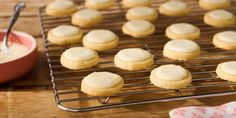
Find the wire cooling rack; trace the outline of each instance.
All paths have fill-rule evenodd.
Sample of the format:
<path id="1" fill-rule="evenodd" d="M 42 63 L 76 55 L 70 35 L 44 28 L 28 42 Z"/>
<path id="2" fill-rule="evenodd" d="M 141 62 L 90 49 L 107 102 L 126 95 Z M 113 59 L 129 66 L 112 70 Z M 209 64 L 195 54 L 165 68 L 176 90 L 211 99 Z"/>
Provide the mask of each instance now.
<path id="1" fill-rule="evenodd" d="M 52 44 L 46 40 L 48 31 L 57 26 L 65 24 L 70 24 L 71 18 L 69 17 L 53 17 L 45 14 L 45 7 L 40 8 L 39 13 L 42 29 L 42 35 L 45 42 L 45 46 L 47 59 L 50 70 L 51 80 L 56 103 L 59 108 L 69 111 L 88 111 L 106 109 L 140 104 L 158 102 L 164 102 L 176 100 L 182 100 L 186 99 L 210 97 L 236 94 L 235 88 L 236 84 L 218 79 L 215 73 L 216 67 L 219 63 L 232 60 L 236 60 L 236 51 L 227 51 L 214 47 L 212 43 L 212 38 L 214 34 L 220 31 L 231 30 L 236 30 L 236 27 L 222 28 L 214 28 L 204 24 L 202 20 L 205 11 L 198 7 L 197 0 L 185 0 L 191 8 L 191 14 L 184 17 L 168 17 L 161 15 L 159 15 L 158 21 L 154 22 L 156 29 L 154 35 L 143 38 L 133 38 L 122 33 L 121 30 L 122 25 L 126 22 L 125 16 L 126 8 L 123 8 L 119 0 L 116 2 L 115 6 L 107 10 L 101 11 L 105 19 L 101 25 L 91 28 L 83 29 L 86 33 L 92 29 L 108 29 L 114 32 L 119 36 L 120 40 L 119 46 L 117 48 L 99 53 L 101 60 L 98 66 L 84 70 L 70 70 L 63 67 L 60 63 L 60 56 L 63 51 L 71 47 L 83 45 L 80 43 L 74 45 L 60 46 Z M 201 46 L 201 55 L 199 58 L 189 61 L 184 62 L 171 60 L 162 56 L 162 52 L 163 46 L 168 40 L 164 33 L 167 26 L 173 23 L 179 23 L 181 22 L 190 23 L 200 27 L 202 33 L 200 39 L 196 41 Z M 90 96 L 83 93 L 80 88 L 82 78 L 95 71 L 109 71 L 120 75 L 124 78 L 125 82 L 124 88 L 117 94 L 107 98 L 96 96 Z M 176 90 L 168 90 L 156 87 L 150 83 L 149 79 L 150 71 L 158 66 L 163 65 L 164 64 L 178 64 L 189 70 L 192 74 L 193 80 L 192 84 L 185 88 Z M 151 52 L 155 57 L 155 64 L 151 67 L 144 70 L 134 71 L 126 71 L 115 67 L 113 61 L 113 56 L 121 49 L 128 48 L 131 47 L 136 47 L 145 49 Z M 159 4 L 164 2 L 164 0 L 154 0 L 151 7 L 158 8 Z M 79 5 L 80 9 L 84 9 L 84 0 L 75 2 Z M 236 7 L 232 7 L 227 9 L 236 15 Z M 235 5 L 235 0 L 233 2 Z"/>

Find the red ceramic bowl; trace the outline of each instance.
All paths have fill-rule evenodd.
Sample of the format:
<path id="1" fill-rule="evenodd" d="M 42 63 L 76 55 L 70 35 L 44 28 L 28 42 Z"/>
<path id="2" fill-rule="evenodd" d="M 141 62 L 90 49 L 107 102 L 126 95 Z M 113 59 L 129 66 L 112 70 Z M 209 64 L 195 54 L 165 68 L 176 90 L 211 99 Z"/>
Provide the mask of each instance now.
<path id="1" fill-rule="evenodd" d="M 28 52 L 24 54 L 20 57 L 16 59 L 10 61 L 4 62 L 0 62 L 0 83 L 4 82 L 18 78 L 26 73 L 31 70 L 36 61 L 37 49 L 36 41 L 31 35 L 21 32 L 17 31 L 13 31 L 9 36 L 9 42 L 12 42 L 19 43 L 29 48 Z M 5 31 L 1 30 L 0 31 L 0 41 L 2 41 L 5 35 Z"/>

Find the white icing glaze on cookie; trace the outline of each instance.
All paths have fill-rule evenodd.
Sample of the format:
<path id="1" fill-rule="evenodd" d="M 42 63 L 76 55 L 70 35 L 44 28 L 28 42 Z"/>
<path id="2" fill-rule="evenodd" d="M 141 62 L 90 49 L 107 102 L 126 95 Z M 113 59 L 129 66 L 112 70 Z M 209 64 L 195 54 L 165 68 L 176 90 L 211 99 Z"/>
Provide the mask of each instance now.
<path id="1" fill-rule="evenodd" d="M 74 3 L 72 1 L 68 0 L 57 0 L 49 4 L 50 9 L 51 8 L 58 9 L 67 9 L 74 6 Z"/>
<path id="2" fill-rule="evenodd" d="M 175 0 L 170 0 L 172 1 L 169 1 L 161 5 L 163 7 L 169 10 L 174 10 L 172 11 L 179 10 L 183 10 L 187 8 L 187 4 L 184 2 L 179 1 Z"/>
<path id="3" fill-rule="evenodd" d="M 224 20 L 231 19 L 233 16 L 233 14 L 225 10 L 213 10 L 215 11 L 208 12 L 208 14 L 211 18 L 219 20 Z"/>
<path id="4" fill-rule="evenodd" d="M 230 62 L 226 62 L 222 63 L 222 66 L 221 67 L 223 71 L 229 74 L 234 75 L 236 76 L 236 61 L 228 61 Z"/>
<path id="5" fill-rule="evenodd" d="M 136 16 L 148 16 L 155 15 L 156 12 L 155 9 L 148 7 L 142 6 L 138 6 L 140 7 L 135 7 L 130 9 L 129 11 L 128 9 L 128 13 L 129 13 Z"/>
<path id="6" fill-rule="evenodd" d="M 125 25 L 126 27 L 132 31 L 146 31 L 150 29 L 151 27 L 152 29 L 152 24 L 150 22 L 143 20 L 134 20 L 127 22 Z"/>
<path id="7" fill-rule="evenodd" d="M 197 31 L 197 28 L 194 26 L 190 24 L 186 23 L 178 23 L 171 25 L 170 28 L 171 31 L 176 34 L 188 34 L 193 33 Z"/>
<path id="8" fill-rule="evenodd" d="M 143 4 L 150 3 L 152 1 L 150 0 L 124 0 L 126 3 L 131 4 L 137 4 L 142 5 Z"/>
<path id="9" fill-rule="evenodd" d="M 104 89 L 112 88 L 113 87 L 117 85 L 121 82 L 122 82 L 122 78 L 119 75 L 108 72 L 94 72 L 90 74 L 83 79 L 83 82 L 87 85 L 93 88 Z"/>
<path id="10" fill-rule="evenodd" d="M 165 48 L 166 48 L 173 51 L 180 52 L 184 53 L 197 51 L 199 48 L 198 44 L 193 41 L 189 40 L 182 39 L 180 40 L 173 40 L 168 42 L 164 47 Z"/>
<path id="11" fill-rule="evenodd" d="M 223 32 L 219 32 L 221 33 L 217 34 L 217 39 L 227 43 L 236 43 L 236 32 L 234 31 L 225 31 Z"/>
<path id="12" fill-rule="evenodd" d="M 155 74 L 158 79 L 169 81 L 174 81 L 181 80 L 187 76 L 187 72 L 183 67 L 171 64 L 167 65 L 165 65 L 161 66 L 156 69 Z"/>
<path id="13" fill-rule="evenodd" d="M 204 2 L 211 3 L 215 3 L 220 4 L 228 2 L 228 0 L 203 0 Z"/>
<path id="14" fill-rule="evenodd" d="M 72 16 L 74 16 L 80 19 L 89 19 L 87 20 L 95 18 L 99 16 L 101 16 L 101 15 L 97 10 L 89 9 L 84 9 L 82 10 L 77 12 Z"/>
<path id="15" fill-rule="evenodd" d="M 85 40 L 87 40 L 94 43 L 107 43 L 112 41 L 116 39 L 117 36 L 112 32 L 108 30 L 103 30 L 99 29 L 101 30 L 93 30 L 88 33 L 85 37 Z"/>
<path id="16" fill-rule="evenodd" d="M 127 48 L 129 49 L 124 49 L 119 51 L 117 55 L 121 60 L 128 62 L 138 62 L 143 61 L 150 58 L 151 56 L 151 55 L 148 51 L 138 48 Z"/>
<path id="17" fill-rule="evenodd" d="M 113 0 L 86 0 L 87 3 L 88 1 L 88 3 L 96 5 L 97 4 L 105 4 L 111 2 L 113 2 Z"/>
<path id="18" fill-rule="evenodd" d="M 63 54 L 65 57 L 66 58 L 72 61 L 87 61 L 91 59 L 96 57 L 97 56 L 96 52 L 90 49 L 83 47 L 72 47 L 74 48 L 67 49 Z"/>
<path id="19" fill-rule="evenodd" d="M 63 25 L 59 26 L 53 29 L 52 31 L 53 35 L 60 37 L 67 37 L 76 35 L 80 33 L 80 29 L 77 27 L 69 25 Z"/>

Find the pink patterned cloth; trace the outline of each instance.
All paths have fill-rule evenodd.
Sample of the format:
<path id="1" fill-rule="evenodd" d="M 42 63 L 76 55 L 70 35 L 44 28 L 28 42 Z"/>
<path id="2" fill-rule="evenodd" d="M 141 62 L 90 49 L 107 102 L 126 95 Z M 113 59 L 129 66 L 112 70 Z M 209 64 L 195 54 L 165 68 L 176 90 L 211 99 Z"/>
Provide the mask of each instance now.
<path id="1" fill-rule="evenodd" d="M 236 101 L 228 103 L 219 106 L 211 107 L 193 106 L 187 107 L 183 107 L 174 109 L 169 112 L 170 118 L 236 118 Z"/>

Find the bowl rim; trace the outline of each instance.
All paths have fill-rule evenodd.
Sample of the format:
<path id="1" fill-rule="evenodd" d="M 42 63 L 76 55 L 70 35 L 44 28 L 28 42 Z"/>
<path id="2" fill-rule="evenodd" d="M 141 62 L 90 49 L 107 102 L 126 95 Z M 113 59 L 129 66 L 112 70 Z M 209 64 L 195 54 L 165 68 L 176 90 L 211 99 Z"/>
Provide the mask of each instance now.
<path id="1" fill-rule="evenodd" d="M 31 41 L 32 41 L 32 45 L 27 52 L 28 53 L 26 53 L 21 56 L 20 56 L 17 58 L 7 61 L 0 62 L 0 64 L 4 64 L 13 62 L 14 61 L 18 60 L 25 57 L 35 51 L 33 50 L 36 50 L 37 46 L 36 39 L 31 35 L 27 33 L 19 31 L 12 31 L 11 33 L 18 35 L 19 35 L 28 39 Z M 2 29 L 0 29 L 1 34 L 2 32 L 6 32 L 6 30 Z"/>

